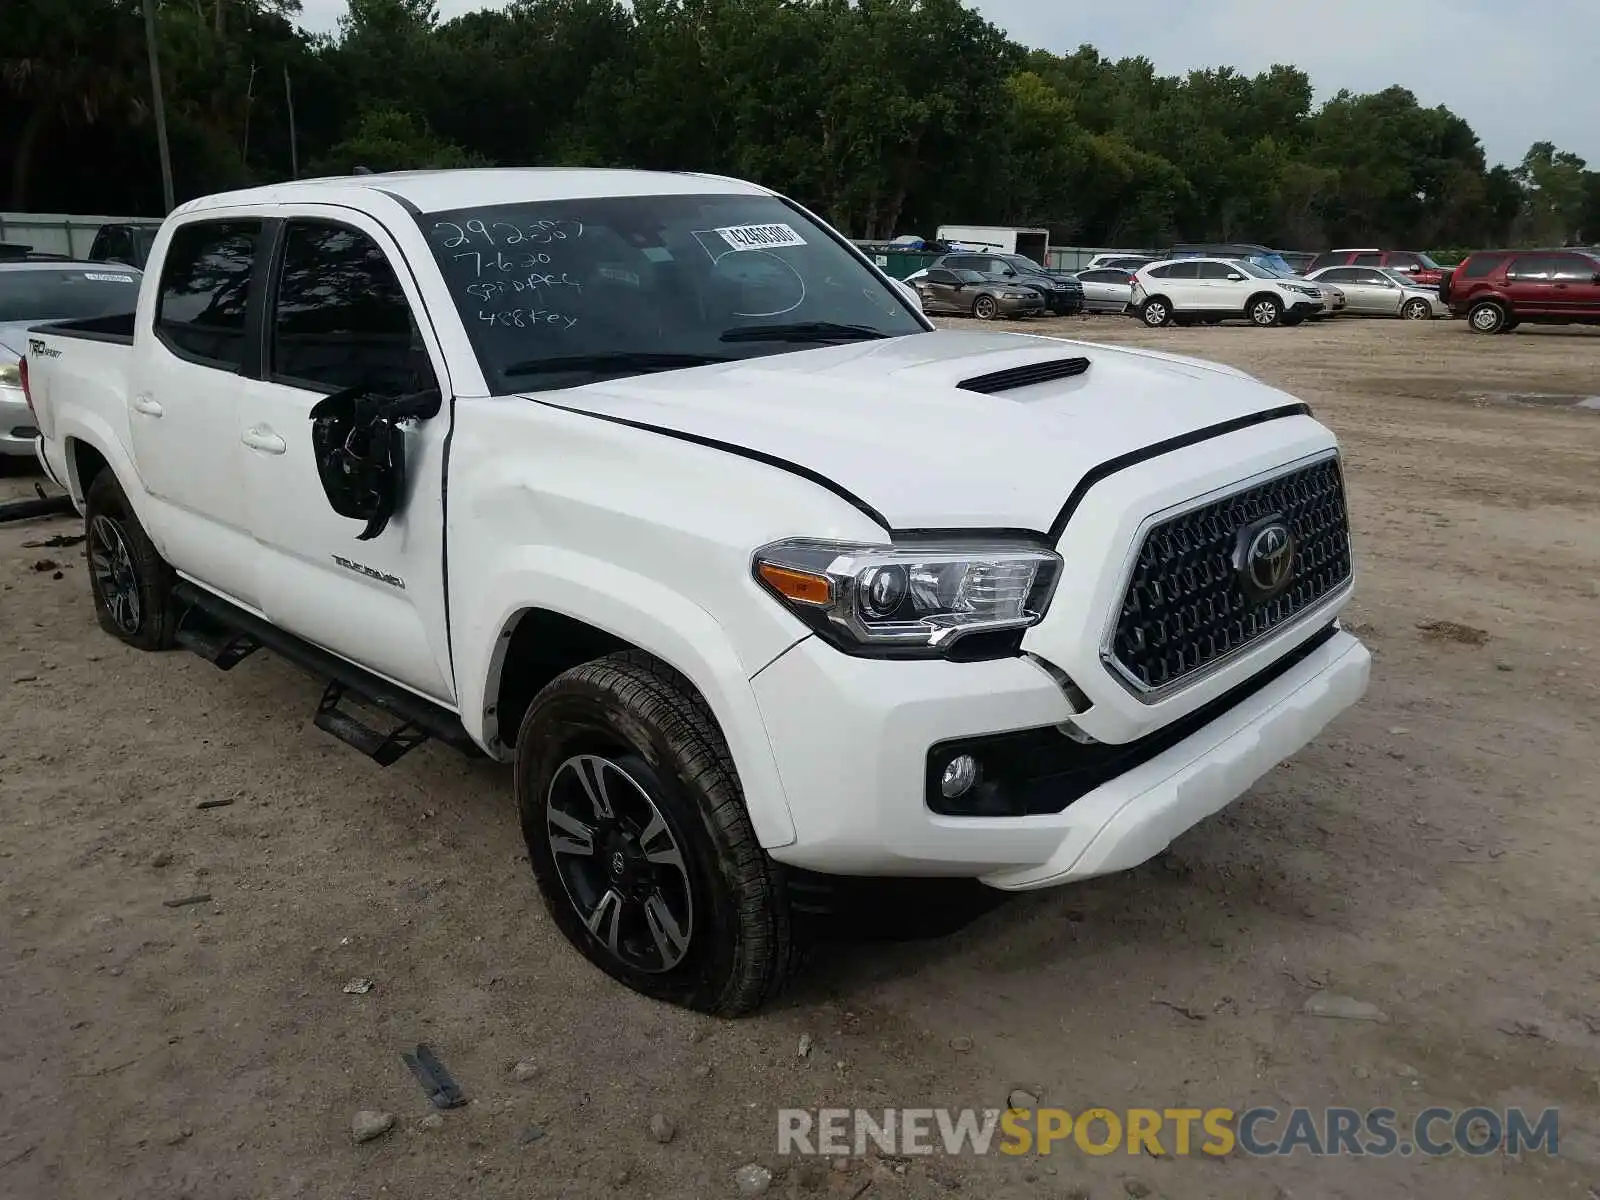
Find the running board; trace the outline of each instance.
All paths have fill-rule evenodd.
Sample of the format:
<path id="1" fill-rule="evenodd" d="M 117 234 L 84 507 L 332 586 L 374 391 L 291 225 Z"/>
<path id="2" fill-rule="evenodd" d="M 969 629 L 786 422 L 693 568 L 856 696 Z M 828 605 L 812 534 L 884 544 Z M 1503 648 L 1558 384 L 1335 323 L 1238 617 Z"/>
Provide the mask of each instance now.
<path id="1" fill-rule="evenodd" d="M 298 637 L 188 581 L 180 580 L 173 589 L 174 598 L 186 607 L 177 641 L 226 670 L 262 646 L 328 682 L 312 723 L 386 766 L 431 737 L 473 756 L 482 753 L 468 735 L 457 714 Z M 387 733 L 374 728 L 344 706 L 348 700 L 384 712 L 398 723 Z"/>

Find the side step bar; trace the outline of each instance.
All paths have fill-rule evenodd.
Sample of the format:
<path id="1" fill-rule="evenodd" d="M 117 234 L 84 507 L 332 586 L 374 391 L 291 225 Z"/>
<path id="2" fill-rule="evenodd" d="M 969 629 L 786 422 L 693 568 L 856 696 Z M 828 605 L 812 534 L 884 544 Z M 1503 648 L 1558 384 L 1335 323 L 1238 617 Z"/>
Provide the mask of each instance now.
<path id="1" fill-rule="evenodd" d="M 472 755 L 481 754 L 455 713 L 385 680 L 280 628 L 183 579 L 174 586 L 174 597 L 186 608 L 176 640 L 225 671 L 262 646 L 328 682 L 312 723 L 386 766 L 431 737 Z M 371 727 L 340 703 L 348 699 L 392 716 L 399 723 L 387 733 Z"/>

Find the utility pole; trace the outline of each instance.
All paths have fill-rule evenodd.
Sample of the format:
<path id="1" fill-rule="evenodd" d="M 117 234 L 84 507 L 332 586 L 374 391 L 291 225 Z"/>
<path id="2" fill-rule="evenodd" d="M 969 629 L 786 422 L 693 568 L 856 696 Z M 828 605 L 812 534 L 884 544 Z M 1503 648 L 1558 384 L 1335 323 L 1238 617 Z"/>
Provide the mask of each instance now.
<path id="1" fill-rule="evenodd" d="M 293 100 L 288 69 L 286 63 L 283 67 L 283 75 L 288 112 L 291 159 L 291 179 L 298 179 L 299 172 L 297 143 Z"/>
<path id="2" fill-rule="evenodd" d="M 160 75 L 155 20 L 154 0 L 143 0 L 143 7 L 159 154 L 162 174 L 164 205 L 164 215 L 171 212 L 175 205 L 174 188 L 164 106 L 164 101 Z"/>

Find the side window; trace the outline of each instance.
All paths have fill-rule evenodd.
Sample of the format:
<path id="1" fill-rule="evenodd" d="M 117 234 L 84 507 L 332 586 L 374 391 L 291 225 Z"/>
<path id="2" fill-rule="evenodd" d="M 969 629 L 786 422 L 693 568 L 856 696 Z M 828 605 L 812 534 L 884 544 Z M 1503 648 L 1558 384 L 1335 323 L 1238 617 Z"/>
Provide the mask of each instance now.
<path id="1" fill-rule="evenodd" d="M 1416 254 L 1407 252 L 1389 253 L 1385 265 L 1395 269 L 1403 270 L 1421 268 L 1421 262 Z"/>
<path id="2" fill-rule="evenodd" d="M 174 231 L 163 263 L 156 321 L 157 332 L 166 345 L 182 357 L 224 370 L 238 371 L 244 361 L 246 304 L 260 227 L 259 222 L 193 222 Z"/>
<path id="3" fill-rule="evenodd" d="M 384 251 L 365 233 L 343 225 L 294 220 L 287 226 L 274 296 L 269 373 L 276 379 L 332 390 L 361 385 L 383 394 L 400 394 L 434 386 L 433 371 L 413 326 L 409 304 Z"/>
<path id="4" fill-rule="evenodd" d="M 1553 256 L 1541 255 L 1520 255 L 1512 261 L 1508 275 L 1512 279 L 1547 281 L 1554 275 L 1557 264 Z"/>
<path id="5" fill-rule="evenodd" d="M 1503 260 L 1500 256 L 1494 255 L 1477 254 L 1470 257 L 1461 269 L 1460 274 L 1463 279 L 1474 278 L 1483 278 L 1493 273 L 1501 264 Z"/>
<path id="6" fill-rule="evenodd" d="M 1309 270 L 1314 271 L 1341 261 L 1343 256 L 1328 252 L 1316 256 L 1310 265 Z"/>
<path id="7" fill-rule="evenodd" d="M 1393 287 L 1398 286 L 1394 280 L 1377 271 L 1352 269 L 1350 273 L 1355 277 L 1354 281 L 1363 284 L 1384 287 Z"/>
<path id="8" fill-rule="evenodd" d="M 1232 268 L 1229 264 L 1217 262 L 1202 262 L 1197 264 L 1198 272 L 1198 278 L 1214 280 L 1226 280 L 1230 274 L 1243 274 Z"/>
<path id="9" fill-rule="evenodd" d="M 1149 269 L 1146 273 L 1150 278 L 1164 279 L 1173 277 L 1173 273 L 1175 269 L 1174 265 L 1170 264 Z"/>
<path id="10" fill-rule="evenodd" d="M 981 269 L 980 264 L 982 260 L 976 259 L 969 256 L 948 258 L 944 264 L 950 270 Z"/>
<path id="11" fill-rule="evenodd" d="M 1589 259 L 1576 255 L 1565 255 L 1556 260 L 1554 278 L 1561 281 L 1575 281 L 1590 282 L 1600 270 L 1600 261 Z"/>
<path id="12" fill-rule="evenodd" d="M 1342 283 L 1352 283 L 1359 282 L 1365 273 L 1354 268 L 1334 268 L 1319 276 L 1320 280 L 1335 284 Z"/>
<path id="13" fill-rule="evenodd" d="M 957 282 L 957 277 L 949 270 L 937 268 L 928 271 L 925 277 L 930 283 L 942 285 L 949 285 Z"/>
<path id="14" fill-rule="evenodd" d="M 1361 267 L 1375 267 L 1380 266 L 1383 255 L 1379 253 L 1361 253 L 1353 256 L 1350 261 L 1350 265 Z"/>
<path id="15" fill-rule="evenodd" d="M 1200 264 L 1194 261 L 1173 263 L 1167 274 L 1167 278 L 1184 279 L 1194 279 L 1199 277 L 1199 268 Z"/>

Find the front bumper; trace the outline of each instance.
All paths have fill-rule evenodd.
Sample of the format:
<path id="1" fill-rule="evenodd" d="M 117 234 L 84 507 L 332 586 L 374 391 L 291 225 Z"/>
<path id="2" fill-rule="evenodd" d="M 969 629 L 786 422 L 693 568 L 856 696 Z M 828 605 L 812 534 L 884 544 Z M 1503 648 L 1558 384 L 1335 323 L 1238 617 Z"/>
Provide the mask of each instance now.
<path id="1" fill-rule="evenodd" d="M 1179 834 L 1239 796 L 1273 766 L 1298 750 L 1366 690 L 1371 656 L 1353 636 L 1339 631 L 1287 670 L 1181 740 L 1077 798 L 1058 813 L 1011 817 L 947 817 L 930 811 L 925 790 L 928 749 L 940 742 L 1006 731 L 1057 726 L 1072 720 L 1073 708 L 1048 672 L 1025 657 L 975 663 L 936 661 L 898 662 L 848 657 L 814 638 L 806 639 L 754 677 L 753 687 L 788 795 L 794 799 L 796 841 L 770 852 L 785 863 L 833 874 L 969 876 L 1006 891 L 1038 888 L 1129 868 L 1157 853 Z M 1286 637 L 1281 653 L 1291 651 L 1296 639 Z"/>
<path id="2" fill-rule="evenodd" d="M 1053 292 L 1046 295 L 1046 307 L 1051 315 L 1074 315 L 1083 311 L 1085 307 L 1084 295 L 1078 292 Z"/>
<path id="3" fill-rule="evenodd" d="M 34 417 L 20 389 L 0 386 L 0 456 L 34 457 L 34 440 L 39 434 L 34 425 Z"/>
<path id="4" fill-rule="evenodd" d="M 1044 301 L 1036 297 L 1020 300 L 1014 300 L 996 297 L 997 310 L 1002 316 L 1015 317 L 1044 314 L 1047 310 Z"/>

